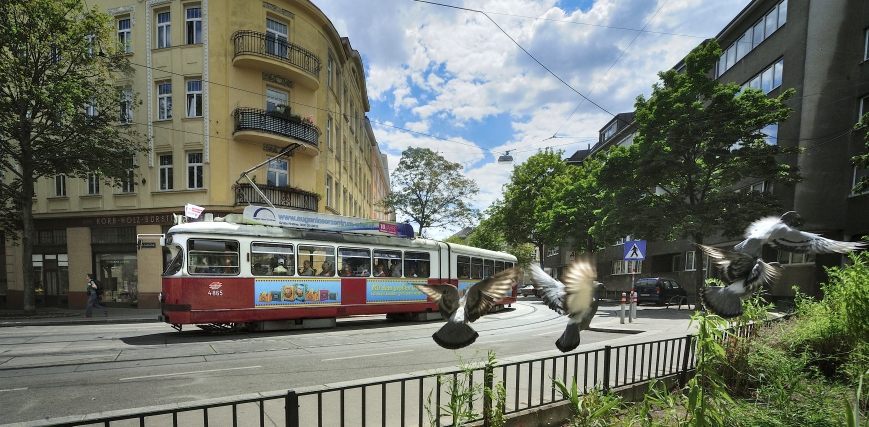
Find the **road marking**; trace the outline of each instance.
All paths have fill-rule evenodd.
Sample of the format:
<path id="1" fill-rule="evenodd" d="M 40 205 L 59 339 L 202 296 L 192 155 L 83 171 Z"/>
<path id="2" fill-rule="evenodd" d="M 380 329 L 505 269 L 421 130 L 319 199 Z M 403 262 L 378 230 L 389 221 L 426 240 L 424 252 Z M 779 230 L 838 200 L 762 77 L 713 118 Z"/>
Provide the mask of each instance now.
<path id="1" fill-rule="evenodd" d="M 246 367 L 230 368 L 223 369 L 219 369 L 187 372 L 166 374 L 159 374 L 143 376 L 123 378 L 120 378 L 119 381 L 132 380 L 136 379 L 151 378 L 171 376 L 179 376 L 183 375 L 204 373 L 226 371 L 248 369 L 262 368 L 262 366 L 250 366 Z"/>
<path id="2" fill-rule="evenodd" d="M 22 388 L 8 389 L 0 390 L 0 392 L 18 391 L 23 391 L 29 389 L 25 387 L 26 388 Z"/>
<path id="3" fill-rule="evenodd" d="M 324 359 L 320 361 L 328 361 L 341 360 L 357 358 L 366 357 L 378 356 L 395 354 L 411 352 L 414 350 L 406 350 L 404 351 L 400 351 L 384 353 L 372 354 L 355 356 Z"/>
<path id="4" fill-rule="evenodd" d="M 553 331 L 544 333 L 536 334 L 536 336 L 540 336 L 553 334 L 556 333 L 561 332 L 561 330 L 557 330 Z"/>

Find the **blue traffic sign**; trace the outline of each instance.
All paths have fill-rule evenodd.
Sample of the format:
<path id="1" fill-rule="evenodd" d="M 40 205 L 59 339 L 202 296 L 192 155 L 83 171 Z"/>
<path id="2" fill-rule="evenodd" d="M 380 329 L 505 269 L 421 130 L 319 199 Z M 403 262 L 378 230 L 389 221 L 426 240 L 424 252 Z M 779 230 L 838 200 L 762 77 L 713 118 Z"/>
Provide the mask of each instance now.
<path id="1" fill-rule="evenodd" d="M 626 241 L 624 245 L 624 260 L 644 260 L 646 251 L 646 241 L 641 240 L 639 241 Z"/>

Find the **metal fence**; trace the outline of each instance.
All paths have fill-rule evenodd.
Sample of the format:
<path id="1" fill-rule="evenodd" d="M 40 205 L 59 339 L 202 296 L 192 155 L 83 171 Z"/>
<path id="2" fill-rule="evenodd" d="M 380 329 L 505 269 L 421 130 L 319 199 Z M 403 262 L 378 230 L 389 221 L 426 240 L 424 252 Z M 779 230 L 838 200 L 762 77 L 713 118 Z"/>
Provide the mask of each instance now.
<path id="1" fill-rule="evenodd" d="M 559 380 L 569 383 L 575 379 L 579 388 L 585 392 L 596 387 L 606 390 L 646 382 L 651 379 L 679 375 L 680 382 L 685 383 L 687 373 L 696 367 L 694 335 L 684 337 L 617 346 L 525 361 L 506 363 L 487 368 L 481 363 L 458 370 L 445 371 L 416 376 L 400 375 L 374 382 L 354 382 L 343 385 L 321 386 L 284 392 L 214 400 L 187 405 L 181 404 L 138 412 L 131 411 L 115 414 L 92 414 L 77 420 L 64 419 L 34 425 L 71 426 L 222 426 L 348 426 L 399 426 L 450 425 L 451 421 L 444 409 L 458 390 L 484 386 L 494 390 L 499 383 L 503 386 L 504 398 L 498 404 L 505 415 L 565 400 L 556 390 L 554 381 Z M 493 403 L 485 394 L 477 392 L 469 404 L 480 414 L 490 413 Z M 488 421 L 481 414 L 478 420 Z"/>

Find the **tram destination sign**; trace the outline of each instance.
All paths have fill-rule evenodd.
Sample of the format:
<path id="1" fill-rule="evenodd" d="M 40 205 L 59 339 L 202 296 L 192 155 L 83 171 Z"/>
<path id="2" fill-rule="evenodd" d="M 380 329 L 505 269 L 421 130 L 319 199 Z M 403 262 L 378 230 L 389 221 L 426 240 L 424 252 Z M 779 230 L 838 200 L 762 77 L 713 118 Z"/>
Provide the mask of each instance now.
<path id="1" fill-rule="evenodd" d="M 257 206 L 246 206 L 243 212 L 243 222 L 247 224 L 278 226 L 282 227 L 368 234 L 378 234 L 409 238 L 414 238 L 414 231 L 412 226 L 408 224 L 380 221 L 368 219 L 324 214 L 294 210 L 273 208 Z"/>

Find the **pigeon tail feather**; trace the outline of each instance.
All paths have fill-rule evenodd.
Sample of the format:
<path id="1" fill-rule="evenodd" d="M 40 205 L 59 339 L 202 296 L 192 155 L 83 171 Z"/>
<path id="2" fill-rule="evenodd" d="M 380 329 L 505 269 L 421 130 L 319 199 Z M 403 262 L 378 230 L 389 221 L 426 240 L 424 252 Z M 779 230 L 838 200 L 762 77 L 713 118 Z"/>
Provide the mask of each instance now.
<path id="1" fill-rule="evenodd" d="M 701 300 L 708 311 L 723 318 L 731 318 L 736 317 L 742 314 L 743 310 L 741 297 L 736 293 L 727 291 L 724 287 L 704 287 L 700 289 L 700 296 Z"/>
<path id="2" fill-rule="evenodd" d="M 475 342 L 479 335 L 472 327 L 464 323 L 447 322 L 436 332 L 432 336 L 433 340 L 441 347 L 449 349 L 459 349 L 468 346 Z"/>
<path id="3" fill-rule="evenodd" d="M 555 343 L 557 348 L 562 352 L 568 352 L 575 349 L 580 343 L 580 323 L 568 323 L 566 328 L 562 335 Z"/>

